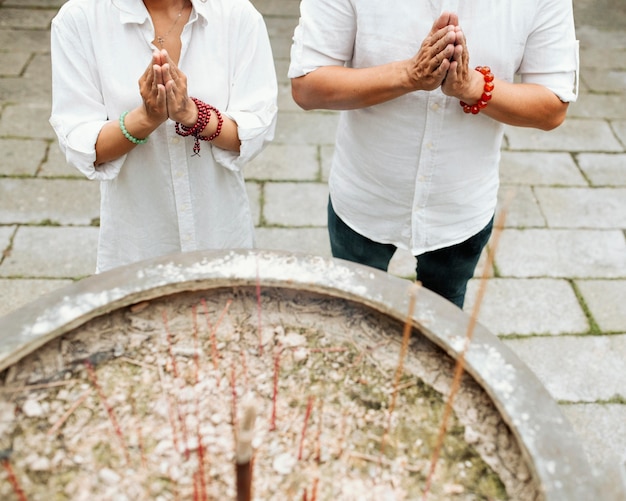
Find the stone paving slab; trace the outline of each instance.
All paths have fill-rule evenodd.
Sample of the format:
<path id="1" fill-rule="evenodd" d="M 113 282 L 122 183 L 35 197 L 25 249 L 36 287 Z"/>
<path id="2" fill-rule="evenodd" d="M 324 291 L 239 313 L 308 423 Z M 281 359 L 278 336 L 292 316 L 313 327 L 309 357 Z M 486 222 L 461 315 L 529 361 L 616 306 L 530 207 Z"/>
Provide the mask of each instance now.
<path id="1" fill-rule="evenodd" d="M 96 260 L 96 252 L 99 229 L 94 227 L 33 227 L 23 226 L 18 229 L 14 238 L 11 251 L 0 264 L 0 277 L 11 278 L 61 278 L 76 279 L 91 275 L 95 272 Z"/>
<path id="2" fill-rule="evenodd" d="M 2 260 L 9 247 L 17 226 L 0 226 L 0 264 Z"/>
<path id="3" fill-rule="evenodd" d="M 47 30 L 23 30 L 0 28 L 0 47 L 19 47 L 19 51 L 45 52 L 49 52 L 50 34 Z"/>
<path id="4" fill-rule="evenodd" d="M 0 316 L 4 315 L 16 309 L 29 303 L 45 294 L 49 293 L 71 283 L 71 280 L 61 279 L 46 280 L 42 279 L 17 280 L 5 279 L 0 279 Z"/>
<path id="5" fill-rule="evenodd" d="M 591 91 L 599 93 L 615 93 L 623 91 L 626 87 L 626 71 L 614 69 L 602 72 L 586 72 L 580 76 L 585 82 Z"/>
<path id="6" fill-rule="evenodd" d="M 2 17 L 0 17 L 0 28 L 36 29 L 47 29 L 50 25 L 52 18 L 56 15 L 57 9 L 33 9 L 13 8 L 9 7 L 2 10 Z"/>
<path id="7" fill-rule="evenodd" d="M 291 226 L 314 226 L 325 227 L 327 223 L 328 188 L 326 183 L 274 183 L 265 183 L 264 190 L 264 197 L 265 201 L 263 215 L 266 225 Z"/>
<path id="8" fill-rule="evenodd" d="M 557 129 L 550 131 L 543 131 L 527 128 L 506 127 L 506 134 L 509 148 L 513 150 L 567 151 L 578 152 L 587 151 L 624 152 L 624 146 L 620 144 L 607 121 L 591 119 L 579 119 L 570 117 Z"/>
<path id="9" fill-rule="evenodd" d="M 548 226 L 552 228 L 603 229 L 619 229 L 626 228 L 626 188 L 569 188 L 537 187 L 534 191 L 542 210 L 548 222 Z"/>
<path id="10" fill-rule="evenodd" d="M 610 401 L 616 398 L 626 399 L 626 335 L 600 336 L 572 336 L 533 337 L 524 339 L 507 339 L 503 340 L 530 368 L 538 377 L 556 401 L 577 402 L 591 402 Z"/>
<path id="11" fill-rule="evenodd" d="M 538 203 L 532 187 L 528 186 L 518 186 L 502 185 L 498 195 L 498 215 L 502 210 L 506 211 L 504 223 L 504 226 L 508 228 L 543 228 L 547 226 L 545 218 Z"/>
<path id="12" fill-rule="evenodd" d="M 572 286 L 568 280 L 560 279 L 508 279 L 492 278 L 486 285 L 485 295 L 480 307 L 478 321 L 493 333 L 500 336 L 513 335 L 523 336 L 543 335 L 581 334 L 589 332 L 589 323 Z M 469 282 L 464 310 L 469 314 L 473 311 L 480 282 L 478 278 Z"/>
<path id="13" fill-rule="evenodd" d="M 264 227 L 256 229 L 256 246 L 261 249 L 282 250 L 293 252 L 299 252 L 326 257 L 331 257 L 330 245 L 328 235 L 326 228 L 281 228 Z"/>
<path id="14" fill-rule="evenodd" d="M 495 259 L 495 263 L 501 277 L 518 278 L 547 277 L 560 278 L 626 278 L 626 241 L 623 231 L 617 230 L 612 231 L 578 230 L 558 230 L 530 229 L 526 230 L 504 229 L 501 235 Z"/>
<path id="15" fill-rule="evenodd" d="M 67 164 L 64 156 L 56 142 L 49 141 L 48 144 L 47 155 L 38 172 L 38 177 L 43 178 L 51 177 L 54 178 L 65 178 L 86 179 L 84 175 L 77 169 Z"/>
<path id="16" fill-rule="evenodd" d="M 626 406 L 617 404 L 573 404 L 559 406 L 571 424 L 575 432 L 580 436 L 583 447 L 590 463 L 597 466 L 615 463 L 619 463 L 626 469 L 626 426 Z"/>
<path id="17" fill-rule="evenodd" d="M 95 221 L 99 220 L 99 202 L 100 198 L 99 183 L 86 180 L 0 178 L 0 224 L 49 224 L 90 225 Z"/>
<path id="18" fill-rule="evenodd" d="M 49 96 L 45 105 L 32 104 L 22 105 L 10 105 L 5 107 L 0 118 L 0 136 L 15 137 L 30 139 L 57 139 L 49 122 L 50 111 Z M 7 80 L 10 82 L 14 79 L 3 79 L 0 92 L 7 87 Z M 23 84 L 23 79 L 15 79 L 18 85 Z M 28 89 L 21 89 L 24 93 L 28 94 Z"/>
<path id="19" fill-rule="evenodd" d="M 626 332 L 626 280 L 577 280 L 575 283 L 591 313 L 595 321 L 602 332 Z"/>
<path id="20" fill-rule="evenodd" d="M 626 187 L 626 154 L 584 153 L 580 153 L 577 158 L 578 163 L 585 176 L 590 182 L 592 186 L 601 186 Z"/>
<path id="21" fill-rule="evenodd" d="M 622 144 L 626 145 L 626 120 L 616 120 L 611 122 L 611 126 L 619 140 L 620 140 Z"/>
<path id="22" fill-rule="evenodd" d="M 296 145 L 275 143 L 270 145 L 245 167 L 245 179 L 268 180 L 307 181 L 320 181 L 320 170 L 318 156 L 318 147 L 314 145 Z"/>
<path id="23" fill-rule="evenodd" d="M 16 51 L 14 52 L 0 52 L 0 76 L 4 77 L 8 76 L 17 77 L 23 72 L 31 56 L 29 52 Z"/>
<path id="24" fill-rule="evenodd" d="M 324 112 L 310 111 L 305 113 L 279 112 L 275 138 L 276 142 L 281 143 L 294 145 L 309 144 L 334 144 L 336 127 L 337 129 L 338 114 L 334 112 Z"/>
<path id="25" fill-rule="evenodd" d="M 46 140 L 14 139 L 0 139 L 0 176 L 35 176 L 46 155 L 48 148 L 48 144 Z"/>
<path id="26" fill-rule="evenodd" d="M 549 185 L 572 186 L 587 186 L 588 184 L 570 153 L 523 152 L 503 151 L 500 166 L 500 180 L 502 185 L 519 184 L 536 186 Z"/>
<path id="27" fill-rule="evenodd" d="M 568 111 L 568 117 L 606 119 L 626 119 L 626 106 L 624 106 L 624 99 L 623 95 L 594 94 L 587 92 L 581 92 L 577 102 L 570 104 Z"/>

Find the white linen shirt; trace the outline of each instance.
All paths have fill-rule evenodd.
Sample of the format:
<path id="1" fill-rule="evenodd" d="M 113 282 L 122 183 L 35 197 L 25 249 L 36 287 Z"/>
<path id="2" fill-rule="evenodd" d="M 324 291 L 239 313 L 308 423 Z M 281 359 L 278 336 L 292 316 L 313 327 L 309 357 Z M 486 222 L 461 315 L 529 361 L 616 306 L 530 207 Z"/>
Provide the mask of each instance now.
<path id="1" fill-rule="evenodd" d="M 187 77 L 189 95 L 211 104 L 237 123 L 241 146 L 240 153 L 226 151 L 202 140 L 200 156 L 193 156 L 194 138 L 176 135 L 174 121 L 168 120 L 150 135 L 147 141 L 116 160 L 94 167 L 96 138 L 108 120 L 118 121 L 120 114 L 141 105 L 138 80 L 150 63 L 153 49 L 154 30 L 150 16 L 142 0 L 69 0 L 52 21 L 51 52 L 53 72 L 53 100 L 50 120 L 68 163 L 83 172 L 87 178 L 101 181 L 101 215 L 97 262 L 97 272 L 140 260 L 182 251 L 213 248 L 244 248 L 254 246 L 254 227 L 241 168 L 273 138 L 276 120 L 277 83 L 269 37 L 262 17 L 247 0 L 192 0 L 193 9 L 181 35 L 182 45 L 179 66 Z"/>
<path id="2" fill-rule="evenodd" d="M 376 106 L 341 112 L 329 181 L 329 190 L 334 209 L 344 222 L 359 233 L 377 242 L 393 244 L 416 255 L 462 242 L 482 229 L 494 214 L 499 183 L 498 168 L 504 125 L 482 114 L 466 115 L 457 100 L 437 91 L 417 91 Z M 473 0 L 469 2 L 430 0 L 397 1 L 390 4 L 376 0 L 302 0 L 300 22 L 294 33 L 288 77 L 296 78 L 324 66 L 370 67 L 409 58 L 416 54 L 439 14 L 444 10 L 456 12 L 467 41 L 471 67 L 488 65 L 497 78 L 511 82 L 518 73 L 522 82 L 538 83 L 550 89 L 564 102 L 576 100 L 578 80 L 578 44 L 575 37 L 571 0 Z"/>

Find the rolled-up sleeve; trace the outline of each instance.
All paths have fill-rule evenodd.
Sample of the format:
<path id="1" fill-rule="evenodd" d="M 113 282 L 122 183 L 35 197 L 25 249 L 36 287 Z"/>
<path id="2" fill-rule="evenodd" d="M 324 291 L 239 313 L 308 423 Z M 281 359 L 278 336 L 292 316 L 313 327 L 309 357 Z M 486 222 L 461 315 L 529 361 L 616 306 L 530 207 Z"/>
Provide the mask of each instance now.
<path id="1" fill-rule="evenodd" d="M 305 75 L 320 67 L 327 66 L 342 66 L 352 59 L 356 32 L 355 16 L 350 2 L 345 0 L 315 0 L 311 1 L 303 0 L 301 4 L 301 14 L 298 25 L 294 32 L 288 78 L 295 78 Z"/>
<path id="2" fill-rule="evenodd" d="M 80 20 L 80 11 L 69 11 L 62 9 L 52 22 L 51 34 L 52 84 L 52 110 L 50 122 L 58 138 L 59 144 L 68 164 L 78 169 L 88 178 L 101 180 L 114 178 L 118 174 L 125 157 L 119 158 L 112 162 L 97 167 L 93 166 L 96 158 L 95 146 L 98 135 L 108 119 L 101 92 L 96 83 L 94 57 L 89 58 L 90 45 L 88 33 L 84 33 L 88 25 Z"/>
<path id="3" fill-rule="evenodd" d="M 522 62 L 518 71 L 523 82 L 542 85 L 551 90 L 564 102 L 571 102 L 576 101 L 578 93 L 579 71 L 579 46 L 576 40 L 571 0 L 540 0 L 538 6 L 535 26 L 527 41 Z"/>
<path id="4" fill-rule="evenodd" d="M 232 152 L 214 146 L 213 153 L 215 158 L 221 165 L 232 170 L 238 170 L 258 154 L 274 137 L 277 118 L 277 82 L 273 56 L 269 38 L 263 19 L 255 10 L 249 18 L 249 25 L 241 27 L 245 32 L 239 41 L 234 63 L 236 64 L 230 90 L 228 107 L 223 113 L 236 122 L 241 143 L 240 152 Z"/>

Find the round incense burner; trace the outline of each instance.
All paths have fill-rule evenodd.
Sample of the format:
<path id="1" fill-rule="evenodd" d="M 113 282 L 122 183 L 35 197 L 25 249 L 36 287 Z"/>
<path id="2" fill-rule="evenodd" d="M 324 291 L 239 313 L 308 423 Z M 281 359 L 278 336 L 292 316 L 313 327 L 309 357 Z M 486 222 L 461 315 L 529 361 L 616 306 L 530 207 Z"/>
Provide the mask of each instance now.
<path id="1" fill-rule="evenodd" d="M 504 344 L 478 324 L 471 330 L 472 342 L 462 358 L 465 373 L 455 394 L 453 376 L 471 324 L 468 316 L 435 294 L 387 273 L 340 260 L 273 251 L 221 251 L 190 253 L 147 261 L 93 276 L 56 291 L 0 319 L 0 450 L 3 468 L 0 496 L 5 499 L 41 499 L 53 492 L 57 499 L 318 499 L 483 499 L 546 500 L 619 499 L 595 480 L 574 432 L 540 382 Z M 244 463 L 236 466 L 239 448 L 246 450 Z M 247 484 L 252 494 L 243 494 L 241 483 Z M 448 401 L 453 413 L 446 419 Z"/>

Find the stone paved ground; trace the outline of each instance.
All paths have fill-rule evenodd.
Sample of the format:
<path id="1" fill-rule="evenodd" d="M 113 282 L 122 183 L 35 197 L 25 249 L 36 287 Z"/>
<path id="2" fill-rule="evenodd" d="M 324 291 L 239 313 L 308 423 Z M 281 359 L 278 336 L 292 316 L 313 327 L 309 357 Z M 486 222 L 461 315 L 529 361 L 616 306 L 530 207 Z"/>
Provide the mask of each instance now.
<path id="1" fill-rule="evenodd" d="M 512 197 L 479 320 L 513 349 L 544 383 L 578 432 L 592 464 L 599 468 L 621 466 L 626 469 L 626 143 L 626 12 L 622 0 L 574 0 L 581 61 L 580 100 L 571 106 L 565 124 L 552 132 L 507 128 L 502 164 L 502 197 Z M 47 121 L 50 109 L 49 23 L 63 0 L 0 0 L 0 261 L 0 314 L 5 314 L 43 294 L 93 273 L 98 228 L 98 188 L 65 165 Z M 298 0 L 253 0 L 266 19 L 272 41 L 280 84 L 279 117 L 276 141 L 247 169 L 248 189 L 255 213 L 259 246 L 330 256 L 325 226 L 326 184 L 338 115 L 331 112 L 303 112 L 292 101 L 286 76 L 291 35 L 298 16 Z M 400 252 L 393 260 L 392 273 L 411 277 L 414 259 Z M 466 310 L 471 310 L 478 282 L 471 283 Z"/>

